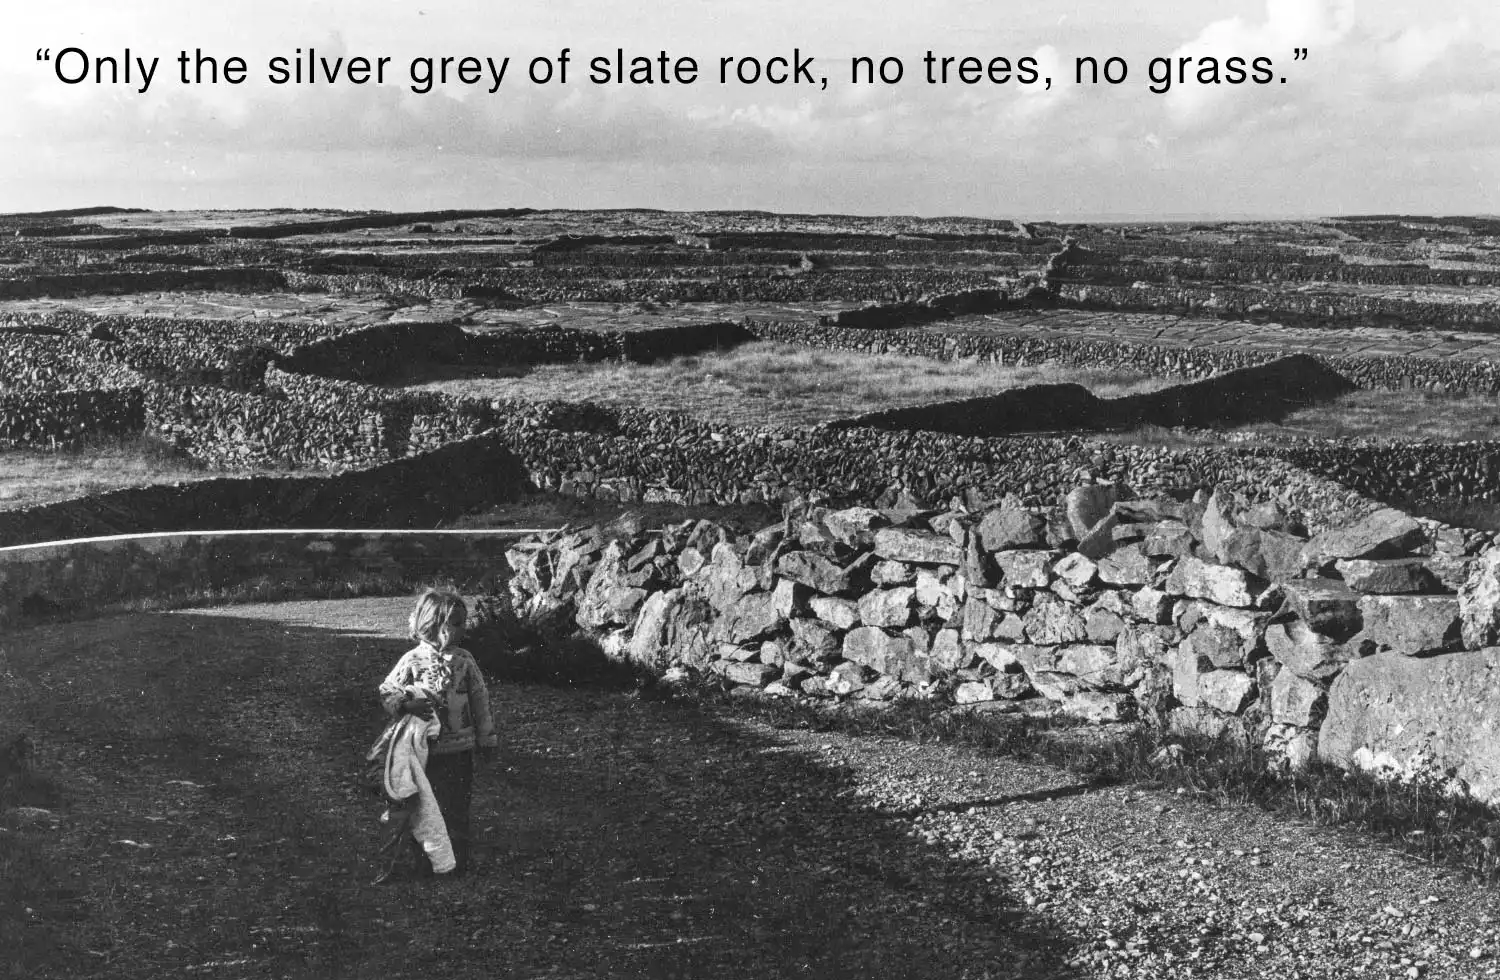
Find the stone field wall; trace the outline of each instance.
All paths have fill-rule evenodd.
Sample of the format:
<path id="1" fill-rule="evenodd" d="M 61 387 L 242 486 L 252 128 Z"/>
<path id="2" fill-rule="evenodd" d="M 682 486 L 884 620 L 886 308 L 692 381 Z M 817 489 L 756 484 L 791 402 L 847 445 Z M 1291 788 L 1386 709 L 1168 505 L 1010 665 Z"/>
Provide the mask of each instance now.
<path id="1" fill-rule="evenodd" d="M 526 474 L 505 443 L 489 434 L 371 467 L 322 476 L 259 476 L 213 478 L 177 484 L 128 488 L 14 511 L 0 511 L 0 547 L 77 538 L 171 530 L 362 527 L 429 528 L 476 510 L 519 499 L 526 488 Z"/>
<path id="2" fill-rule="evenodd" d="M 662 674 L 700 673 L 773 696 L 847 700 L 940 699 L 981 712 L 1073 715 L 1096 723 L 1141 720 L 1179 732 L 1257 741 L 1294 765 L 1305 765 L 1325 745 L 1338 761 L 1434 774 L 1487 799 L 1500 799 L 1500 746 L 1484 735 L 1500 718 L 1482 669 L 1497 653 L 1463 654 L 1500 636 L 1500 551 L 1488 551 L 1491 536 L 1416 520 L 1388 508 L 1309 537 L 1294 514 L 1266 504 L 1246 506 L 1224 488 L 1186 503 L 1168 499 L 1120 501 L 1112 485 L 1076 487 L 1059 508 L 1027 508 L 1014 501 L 976 511 L 792 508 L 784 521 L 748 536 L 702 520 L 610 539 L 598 528 L 531 538 L 509 551 L 511 605 L 525 620 L 592 635 L 608 654 Z M 1396 687 L 1436 675 L 1426 702 L 1408 693 L 1404 726 L 1375 722 L 1367 709 Z"/>
<path id="3" fill-rule="evenodd" d="M 91 438 L 132 436 L 141 433 L 147 424 L 144 396 L 140 389 L 117 388 L 98 390 L 69 390 L 42 392 L 0 392 L 0 449 L 50 449 L 76 445 Z"/>
<path id="4" fill-rule="evenodd" d="M 144 598 L 160 599 L 269 582 L 293 586 L 328 581 L 420 584 L 444 578 L 471 592 L 491 591 L 503 577 L 504 552 L 520 535 L 512 531 L 431 532 L 357 531 L 258 531 L 249 533 L 193 533 L 151 534 L 19 547 L 0 547 L 0 624 L 11 624 L 30 615 L 94 612 L 111 605 Z"/>
<path id="5" fill-rule="evenodd" d="M 1080 367 L 1133 370 L 1152 375 L 1201 379 L 1227 371 L 1264 364 L 1283 356 L 1283 352 L 1215 347 L 1194 348 L 1137 344 L 1063 336 L 1001 334 L 951 331 L 935 332 L 912 328 L 858 329 L 826 323 L 753 317 L 746 319 L 746 330 L 760 339 L 869 354 L 889 353 L 952 360 L 972 358 L 1006 364 L 1033 365 L 1051 362 Z M 1398 390 L 1417 388 L 1488 394 L 1500 394 L 1500 367 L 1492 362 L 1353 355 L 1317 358 L 1360 388 Z"/>

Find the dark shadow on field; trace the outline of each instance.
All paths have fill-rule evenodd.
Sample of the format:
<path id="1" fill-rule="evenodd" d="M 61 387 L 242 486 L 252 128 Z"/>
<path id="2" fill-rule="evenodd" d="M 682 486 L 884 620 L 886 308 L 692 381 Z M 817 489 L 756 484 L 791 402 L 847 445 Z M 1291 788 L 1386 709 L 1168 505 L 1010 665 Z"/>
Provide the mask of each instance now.
<path id="1" fill-rule="evenodd" d="M 871 427 L 889 430 L 923 430 L 978 437 L 989 437 L 1027 433 L 1124 431 L 1145 426 L 1203 428 L 1225 428 L 1261 422 L 1280 422 L 1297 410 L 1344 395 L 1356 388 L 1347 379 L 1308 355 L 1292 355 L 1261 365 L 1244 368 L 1154 391 L 1111 399 L 1100 399 L 1081 385 L 1071 383 L 1028 386 L 992 395 L 872 413 L 828 423 L 832 428 Z"/>
<path id="2" fill-rule="evenodd" d="M 1073 975 L 1063 961 L 1071 944 L 976 863 L 955 860 L 909 836 L 909 822 L 859 805 L 850 772 L 722 718 L 698 704 L 657 700 L 603 685 L 575 689 L 496 683 L 491 690 L 502 741 L 497 761 L 477 775 L 473 815 L 478 865 L 467 878 L 374 886 L 379 803 L 357 784 L 365 750 L 382 726 L 373 688 L 409 644 L 371 631 L 398 635 L 405 600 L 364 602 L 352 618 L 330 602 L 325 627 L 279 611 L 163 613 L 38 628 L 11 635 L 0 648 L 31 691 L 51 694 L 27 705 L 25 723 L 42 735 L 78 790 L 67 819 L 87 833 L 37 839 L 27 882 L 0 884 L 0 928 L 13 936 L 25 905 L 37 909 L 52 889 L 69 888 L 67 918 L 28 922 L 28 943 L 5 956 L 28 976 L 155 977 L 218 962 L 221 976 L 668 977 L 1052 977 Z M 0 846 L 0 872 L 21 860 Z"/>

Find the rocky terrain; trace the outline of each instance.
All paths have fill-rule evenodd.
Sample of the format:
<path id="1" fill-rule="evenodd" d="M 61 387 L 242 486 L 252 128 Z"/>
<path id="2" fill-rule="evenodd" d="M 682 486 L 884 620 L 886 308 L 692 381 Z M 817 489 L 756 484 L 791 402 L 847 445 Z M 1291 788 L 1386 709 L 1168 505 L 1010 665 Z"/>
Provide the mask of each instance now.
<path id="1" fill-rule="evenodd" d="M 1388 508 L 1308 538 L 1300 520 L 1272 505 L 1241 506 L 1227 490 L 1190 500 L 1118 500 L 1114 486 L 1078 487 L 1055 512 L 1030 510 L 1014 502 L 970 512 L 805 508 L 749 537 L 702 520 L 626 537 L 597 527 L 525 541 L 509 551 L 511 606 L 522 619 L 558 630 L 582 629 L 609 655 L 674 678 L 700 673 L 773 696 L 863 700 L 940 699 L 986 712 L 1069 715 L 1098 723 L 1138 720 L 1174 731 L 1254 741 L 1296 768 L 1314 758 L 1445 780 L 1480 799 L 1500 799 L 1500 761 L 1492 746 L 1494 641 L 1500 634 L 1500 554 L 1487 535 L 1421 522 Z"/>
<path id="2" fill-rule="evenodd" d="M 1500 634 L 1500 554 L 1491 533 L 1409 515 L 1420 500 L 1482 505 L 1500 499 L 1497 442 L 1320 439 L 1212 444 L 1104 438 L 1118 423 L 1208 430 L 1357 391 L 1493 394 L 1500 389 L 1500 224 L 1485 219 L 1389 217 L 1296 222 L 1094 226 L 974 219 L 626 211 L 146 212 L 103 209 L 0 216 L 0 453 L 74 453 L 143 438 L 218 477 L 81 494 L 0 514 L 0 548 L 118 532 L 348 526 L 428 528 L 549 494 L 673 510 L 671 519 L 549 531 L 493 557 L 495 547 L 309 538 L 288 554 L 308 573 L 462 559 L 487 590 L 474 639 L 522 626 L 604 653 L 654 679 L 637 693 L 498 688 L 516 736 L 479 822 L 513 830 L 488 848 L 492 870 L 436 901 L 359 886 L 358 794 L 336 775 L 370 735 L 361 699 L 405 606 L 278 608 L 40 626 L 0 646 L 0 680 L 22 723 L 48 733 L 39 761 L 58 777 L 58 807 L 9 809 L 0 832 L 1 922 L 26 937 L 15 962 L 25 975 L 154 976 L 177 971 L 263 976 L 332 968 L 452 971 L 463 955 L 430 936 L 459 922 L 469 945 L 542 975 L 879 975 L 932 969 L 954 976 L 1486 976 L 1495 973 L 1495 910 L 1483 893 L 1350 838 L 1139 786 L 1103 786 L 961 749 L 767 728 L 673 699 L 691 681 L 739 699 L 875 712 L 913 701 L 987 720 L 1063 719 L 1264 750 L 1282 774 L 1332 762 L 1491 803 L 1500 798 L 1494 680 Z M 408 386 L 414 374 L 527 372 L 539 364 L 667 361 L 754 341 L 881 356 L 1112 368 L 1163 378 L 1160 389 L 1115 400 L 1061 384 L 789 426 L 752 427 L 636 406 L 462 396 Z M 231 584 L 238 561 L 208 537 L 168 549 L 142 539 L 83 570 L 62 547 L 6 549 L 0 556 L 0 615 L 18 623 L 182 584 L 181 553 Z M 700 519 L 701 507 L 781 509 L 769 527 Z M 198 673 L 177 669 L 207 644 L 218 654 Z M 98 683 L 71 684 L 79 657 L 99 669 Z M 274 562 L 276 543 L 248 541 L 244 552 Z"/>

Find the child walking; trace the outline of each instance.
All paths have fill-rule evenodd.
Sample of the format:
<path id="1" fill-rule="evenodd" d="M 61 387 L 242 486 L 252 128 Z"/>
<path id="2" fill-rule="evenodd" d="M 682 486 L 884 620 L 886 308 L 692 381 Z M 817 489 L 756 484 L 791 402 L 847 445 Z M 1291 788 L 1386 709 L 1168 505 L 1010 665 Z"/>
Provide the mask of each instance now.
<path id="1" fill-rule="evenodd" d="M 451 840 L 458 874 L 466 870 L 470 862 L 470 812 L 476 748 L 487 757 L 497 744 L 485 682 L 472 656 L 458 645 L 467 621 L 467 607 L 460 596 L 449 589 L 429 589 L 420 596 L 409 620 L 409 635 L 418 645 L 404 654 L 379 687 L 380 700 L 387 713 L 398 719 L 407 714 L 440 722 L 429 744 L 425 772 Z"/>

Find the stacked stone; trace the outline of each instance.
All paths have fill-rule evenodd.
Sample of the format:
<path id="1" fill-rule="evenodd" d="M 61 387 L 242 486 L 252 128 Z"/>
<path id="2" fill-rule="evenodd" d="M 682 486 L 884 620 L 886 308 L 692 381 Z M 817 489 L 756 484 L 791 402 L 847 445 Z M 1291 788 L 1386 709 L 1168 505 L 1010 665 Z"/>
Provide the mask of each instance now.
<path id="1" fill-rule="evenodd" d="M 607 652 L 659 671 L 682 666 L 775 695 L 884 701 L 896 698 L 944 698 L 990 710 L 1064 713 L 1099 722 L 1139 719 L 1180 731 L 1254 738 L 1301 765 L 1315 752 L 1330 683 L 1349 661 L 1387 650 L 1412 656 L 1457 649 L 1459 606 L 1454 590 L 1487 540 L 1386 510 L 1311 538 L 1275 505 L 1241 506 L 1227 490 L 1189 502 L 1118 499 L 1114 486 L 1077 487 L 1056 509 L 1036 510 L 1013 501 L 976 512 L 813 508 L 748 537 L 702 521 L 612 540 L 598 528 L 524 543 L 509 553 L 513 604 L 524 616 L 569 622 L 597 636 Z"/>
<path id="2" fill-rule="evenodd" d="M 90 438 L 138 435 L 145 426 L 143 394 L 139 388 L 111 388 L 99 390 L 81 390 L 0 392 L 0 448 L 24 448 L 49 449 L 72 446 Z"/>
<path id="3" fill-rule="evenodd" d="M 869 354 L 894 353 L 945 360 L 976 359 L 1022 365 L 1050 362 L 1094 368 L 1107 367 L 1142 371 L 1151 375 L 1200 379 L 1229 371 L 1263 364 L 1292 352 L 1220 347 L 1187 347 L 1041 334 L 998 334 L 982 331 L 947 330 L 939 332 L 904 326 L 865 329 L 806 319 L 796 320 L 751 316 L 743 321 L 747 332 L 760 339 Z M 1500 369 L 1491 361 L 1445 358 L 1352 354 L 1318 359 L 1361 388 L 1399 390 L 1414 388 L 1489 394 L 1500 392 Z"/>
<path id="4" fill-rule="evenodd" d="M 55 273 L 0 278 L 0 299 L 16 300 L 43 297 L 67 297 L 100 293 L 130 293 L 194 289 L 236 291 L 268 291 L 287 287 L 286 279 L 280 271 L 261 267 L 212 267 L 154 271 Z"/>

